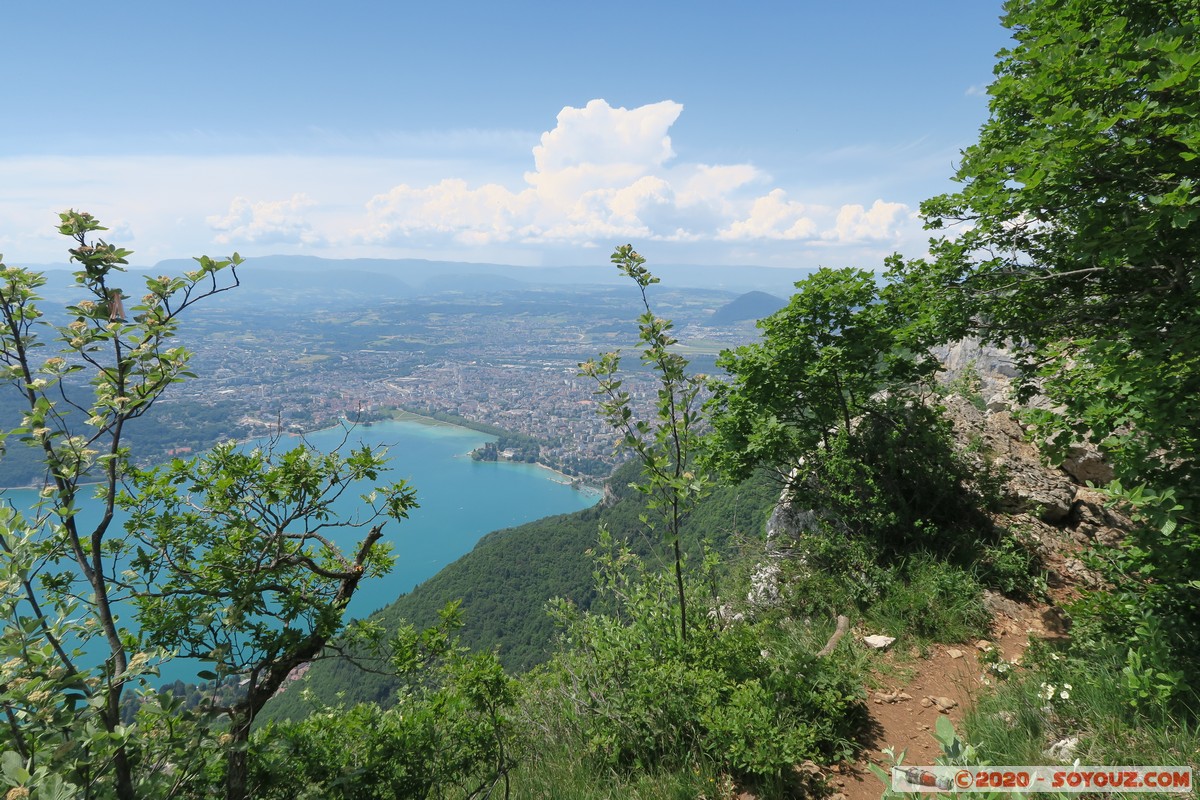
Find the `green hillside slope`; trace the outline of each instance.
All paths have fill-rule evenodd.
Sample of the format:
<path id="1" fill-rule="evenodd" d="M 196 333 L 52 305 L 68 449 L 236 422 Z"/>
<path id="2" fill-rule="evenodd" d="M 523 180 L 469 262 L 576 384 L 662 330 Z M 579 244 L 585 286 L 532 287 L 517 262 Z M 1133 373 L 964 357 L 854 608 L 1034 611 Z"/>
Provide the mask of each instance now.
<path id="1" fill-rule="evenodd" d="M 604 524 L 616 539 L 627 541 L 636 552 L 654 558 L 662 545 L 638 518 L 645 511 L 643 497 L 628 486 L 639 475 L 635 466 L 627 463 L 612 476 L 604 503 L 577 513 L 551 517 L 486 535 L 469 553 L 374 615 L 391 630 L 406 620 L 419 628 L 436 623 L 438 610 L 454 599 L 461 599 L 466 620 L 461 639 L 474 649 L 496 649 L 509 672 L 522 672 L 546 659 L 554 640 L 554 626 L 544 609 L 548 599 L 565 596 L 586 609 L 594 600 L 592 564 L 585 552 L 596 543 L 599 527 Z M 779 487 L 768 476 L 761 474 L 735 486 L 719 486 L 695 511 L 685 527 L 685 541 L 693 558 L 699 556 L 702 541 L 708 541 L 721 552 L 733 552 L 740 538 L 761 536 Z M 324 702 L 335 702 L 339 694 L 344 702 L 373 701 L 388 705 L 396 685 L 383 676 L 369 674 L 341 658 L 316 661 L 304 679 L 271 702 L 261 720 L 303 717 L 311 705 L 301 698 L 301 688 L 306 688 Z"/>

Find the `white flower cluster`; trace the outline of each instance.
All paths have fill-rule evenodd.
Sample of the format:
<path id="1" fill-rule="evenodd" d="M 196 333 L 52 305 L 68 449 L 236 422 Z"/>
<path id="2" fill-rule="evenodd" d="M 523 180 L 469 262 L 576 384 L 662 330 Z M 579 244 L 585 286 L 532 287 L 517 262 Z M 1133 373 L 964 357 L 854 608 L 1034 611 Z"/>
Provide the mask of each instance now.
<path id="1" fill-rule="evenodd" d="M 710 609 L 708 613 L 709 618 L 723 628 L 735 623 L 739 623 L 745 620 L 743 613 L 738 612 L 734 612 L 732 607 L 728 604 L 722 604 Z"/>
<path id="2" fill-rule="evenodd" d="M 1070 692 L 1073 688 L 1071 684 L 1067 683 L 1062 684 L 1061 689 L 1055 685 L 1042 682 L 1039 694 L 1044 700 L 1052 700 L 1057 695 L 1060 700 L 1067 700 L 1070 696 Z"/>
<path id="3" fill-rule="evenodd" d="M 750 578 L 750 589 L 747 598 L 751 605 L 758 608 L 768 608 L 776 605 L 781 601 L 779 583 L 780 569 L 777 563 L 760 564 Z"/>
<path id="4" fill-rule="evenodd" d="M 10 680 L 19 673 L 21 669 L 25 664 L 24 660 L 17 658 L 12 658 L 0 665 L 0 678 L 6 682 Z"/>

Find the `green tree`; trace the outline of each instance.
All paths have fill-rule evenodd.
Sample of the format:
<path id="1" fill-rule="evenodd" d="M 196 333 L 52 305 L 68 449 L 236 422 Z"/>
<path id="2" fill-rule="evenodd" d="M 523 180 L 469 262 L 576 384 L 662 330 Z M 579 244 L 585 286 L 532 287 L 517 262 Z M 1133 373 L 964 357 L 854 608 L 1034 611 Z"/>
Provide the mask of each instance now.
<path id="1" fill-rule="evenodd" d="M 804 459 L 811 459 L 820 451 L 831 452 L 839 432 L 849 432 L 853 419 L 884 404 L 878 393 L 885 388 L 901 389 L 928 377 L 936 368 L 894 304 L 884 302 L 874 274 L 865 270 L 821 270 L 799 283 L 787 307 L 760 321 L 762 341 L 722 353 L 717 364 L 728 372 L 731 380 L 712 381 L 713 398 L 709 405 L 714 429 L 709 448 L 718 467 L 741 478 L 760 465 L 788 474 Z"/>
<path id="2" fill-rule="evenodd" d="M 381 490 L 382 499 L 363 513 L 371 532 L 350 558 L 322 536 L 322 529 L 338 526 L 327 506 L 353 476 L 373 477 L 382 466 L 382 454 L 366 452 L 322 459 L 302 451 L 275 458 L 262 450 L 246 454 L 224 447 L 205 459 L 150 473 L 136 471 L 126 439 L 128 426 L 148 411 L 172 384 L 187 378 L 188 351 L 173 344 L 181 314 L 196 303 L 237 286 L 239 259 L 197 259 L 198 268 L 180 277 L 147 277 L 141 301 L 129 304 L 117 281 L 130 252 L 93 237 L 104 228 L 89 214 L 72 211 L 61 214 L 60 232 L 71 239 L 76 284 L 86 297 L 67 308 L 67 324 L 51 324 L 38 306 L 44 275 L 0 264 L 0 359 L 5 377 L 26 407 L 21 426 L 4 434 L 35 448 L 46 469 L 39 508 L 0 515 L 3 632 L 0 636 L 0 703 L 9 734 L 3 780 L 45 794 L 81 792 L 84 796 L 169 797 L 185 791 L 219 747 L 229 752 L 229 797 L 243 797 L 237 774 L 242 730 L 262 703 L 264 692 L 337 629 L 342 611 L 362 576 L 387 567 L 375 519 L 384 514 L 400 519 L 414 501 L 403 483 Z M 216 737 L 212 722 L 185 716 L 168 700 L 146 703 L 135 725 L 122 721 L 123 705 L 162 655 L 164 646 L 209 659 L 224 673 L 251 676 L 247 698 L 226 708 L 234 725 L 228 737 Z M 113 523 L 119 504 L 136 511 L 128 533 Z M 85 494 L 99 510 L 97 522 L 85 524 Z M 57 355 L 42 354 L 51 337 L 59 342 Z M 138 609 L 132 621 L 120 618 L 130 604 Z"/>
<path id="3" fill-rule="evenodd" d="M 377 481 L 386 461 L 382 453 L 363 447 L 348 453 L 320 454 L 302 446 L 281 454 L 259 449 L 246 451 L 225 443 L 200 458 L 150 470 L 133 470 L 128 481 L 131 490 L 118 495 L 118 504 L 129 511 L 126 543 L 132 574 L 126 581 L 137 609 L 142 642 L 212 664 L 213 670 L 199 675 L 221 681 L 237 676 L 242 691 L 229 703 L 212 703 L 210 710 L 229 719 L 230 744 L 226 749 L 226 796 L 247 797 L 247 745 L 254 718 L 296 667 L 316 657 L 342 625 L 342 613 L 362 579 L 384 574 L 394 562 L 382 540 L 383 518 L 403 519 L 416 504 L 414 491 L 402 481 L 364 496 L 357 519 L 340 518 L 333 506 L 357 481 Z M 344 554 L 333 539 L 339 528 L 370 528 L 352 554 Z"/>
<path id="4" fill-rule="evenodd" d="M 964 560 L 974 560 L 990 526 L 978 509 L 984 501 L 972 487 L 971 470 L 955 450 L 950 425 L 930 403 L 929 384 L 938 364 L 928 351 L 928 331 L 894 287 L 880 286 L 875 273 L 853 269 L 822 269 L 799 283 L 787 307 L 760 321 L 761 341 L 722 353 L 717 362 L 729 376 L 712 382 L 713 397 L 708 405 L 713 429 L 706 442 L 706 456 L 723 471 L 738 478 L 759 467 L 776 472 L 794 501 L 817 510 L 819 526 L 803 543 L 805 568 L 839 582 L 848 582 L 858 603 L 874 597 L 879 586 L 850 564 L 881 574 L 894 556 L 929 547 Z"/>
<path id="5" fill-rule="evenodd" d="M 656 511 L 665 528 L 664 535 L 673 548 L 676 589 L 679 608 L 679 631 L 681 640 L 687 642 L 688 624 L 681 531 L 684 519 L 708 489 L 708 481 L 694 464 L 700 409 L 699 393 L 704 384 L 703 376 L 688 374 L 688 360 L 670 349 L 678 342 L 671 333 L 672 322 L 654 315 L 647 296 L 648 287 L 659 282 L 644 265 L 646 261 L 629 244 L 614 250 L 611 261 L 638 285 L 644 310 L 638 319 L 642 362 L 656 372 L 659 383 L 654 421 L 635 419 L 630 396 L 619 377 L 621 355 L 615 351 L 580 364 L 580 374 L 597 380 L 601 416 L 621 435 L 619 446 L 631 450 L 642 466 L 643 482 L 634 487 L 647 496 L 649 509 Z M 648 517 L 643 520 L 653 528 Z"/>
<path id="6" fill-rule="evenodd" d="M 130 455 L 124 444 L 125 426 L 148 410 L 168 386 L 186 375 L 187 351 L 167 346 L 176 333 L 179 315 L 195 303 L 237 284 L 238 257 L 223 261 L 200 258 L 198 269 L 181 278 L 147 278 L 145 298 L 126 312 L 123 291 L 113 284 L 131 252 L 91 237 L 104 228 L 89 214 L 71 211 L 61 215 L 60 233 L 75 241 L 70 258 L 81 266 L 75 282 L 88 296 L 66 310 L 75 320 L 57 329 L 43 318 L 37 292 L 46 280 L 40 273 L 4 266 L 0 288 L 0 358 L 26 409 L 21 427 L 9 432 L 37 450 L 47 469 L 43 504 L 29 526 L 45 533 L 31 538 L 20 528 L 28 521 L 14 516 L 5 548 L 10 557 L 32 558 L 19 573 L 29 622 L 25 634 L 44 647 L 36 650 L 67 676 L 80 676 L 89 670 L 59 624 L 76 605 L 72 596 L 86 597 L 86 613 L 95 620 L 96 638 L 103 640 L 106 656 L 99 677 L 75 680 L 72 684 L 89 706 L 96 708 L 99 723 L 116 744 L 111 750 L 111 770 L 118 797 L 135 796 L 132 756 L 121 735 L 121 700 L 127 684 L 138 673 L 131 669 L 130 637 L 115 617 L 112 561 L 107 561 L 115 500 Z M 85 482 L 101 481 L 95 495 L 103 510 L 99 523 L 85 528 L 78 514 Z M 9 627 L 6 645 L 10 656 L 38 661 L 21 632 Z M 24 729 L 20 715 L 9 716 L 15 741 L 29 740 L 27 760 L 33 756 L 33 732 Z M 61 355 L 39 358 L 47 333 L 58 335 Z M 80 386 L 72 374 L 89 371 L 90 389 Z M 42 604 L 56 609 L 56 618 L 42 613 Z"/>
<path id="7" fill-rule="evenodd" d="M 1112 557 L 1120 624 L 1147 611 L 1171 622 L 1178 646 L 1192 649 L 1200 627 L 1200 441 L 1195 420 L 1200 419 L 1200 187 L 1200 6 L 1189 0 L 1009 0 L 1003 20 L 1016 43 L 1000 53 L 990 94 L 990 117 L 956 171 L 961 190 L 929 200 L 922 208 L 930 229 L 949 231 L 932 243 L 931 257 L 900 264 L 895 273 L 947 342 L 968 335 L 1013 346 L 1022 359 L 1027 393 L 1038 387 L 1055 407 L 1034 417 L 1056 456 L 1084 438 L 1101 445 L 1117 474 L 1116 494 L 1137 506 L 1146 524 Z"/>

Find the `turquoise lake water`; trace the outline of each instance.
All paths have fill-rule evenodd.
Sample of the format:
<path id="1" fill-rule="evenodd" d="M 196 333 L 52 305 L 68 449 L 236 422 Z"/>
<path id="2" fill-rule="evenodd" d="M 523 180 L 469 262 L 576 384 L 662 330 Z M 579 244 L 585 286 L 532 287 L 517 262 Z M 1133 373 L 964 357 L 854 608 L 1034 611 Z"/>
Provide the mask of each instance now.
<path id="1" fill-rule="evenodd" d="M 400 522 L 386 521 L 383 540 L 392 543 L 397 565 L 389 575 L 362 583 L 348 608 L 347 619 L 360 618 L 387 604 L 471 550 L 475 543 L 486 533 L 548 516 L 581 510 L 598 502 L 598 492 L 576 490 L 562 482 L 562 477 L 546 469 L 526 464 L 472 461 L 468 452 L 496 438 L 457 426 L 427 424 L 414 421 L 387 421 L 351 429 L 346 446 L 387 447 L 391 469 L 380 476 L 382 483 L 406 479 L 416 489 L 419 508 L 412 510 L 409 519 Z M 325 452 L 339 445 L 346 436 L 345 429 L 335 428 L 306 435 L 305 442 Z M 37 499 L 34 490 L 7 490 L 2 497 L 22 509 Z M 359 497 L 373 487 L 366 485 L 344 494 L 339 511 L 348 516 L 353 512 Z M 362 531 L 349 530 L 336 540 L 349 553 Z M 177 669 L 163 669 L 164 678 Z"/>
<path id="2" fill-rule="evenodd" d="M 362 616 L 387 604 L 462 556 L 486 533 L 553 515 L 589 508 L 599 500 L 598 492 L 576 490 L 561 482 L 562 477 L 544 468 L 527 464 L 472 461 L 469 452 L 496 437 L 454 426 L 425 424 L 411 421 L 388 421 L 352 430 L 349 445 L 387 446 L 392 469 L 381 477 L 386 480 L 404 479 L 416 488 L 419 505 L 403 523 L 387 522 L 384 539 L 393 544 L 397 567 L 385 578 L 363 583 L 350 606 L 349 616 Z M 335 447 L 345 435 L 341 429 L 331 429 L 306 436 L 311 446 L 324 450 Z M 346 512 L 353 511 L 354 500 L 347 501 Z M 347 548 L 355 536 L 353 531 L 345 539 Z"/>

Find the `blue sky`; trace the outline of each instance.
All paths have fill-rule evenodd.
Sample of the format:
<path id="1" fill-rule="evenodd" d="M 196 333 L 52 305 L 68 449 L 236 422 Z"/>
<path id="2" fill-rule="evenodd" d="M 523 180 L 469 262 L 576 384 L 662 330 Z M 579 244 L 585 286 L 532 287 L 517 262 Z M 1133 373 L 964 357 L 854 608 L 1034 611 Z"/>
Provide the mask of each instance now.
<path id="1" fill-rule="evenodd" d="M 8 75 L 0 85 L 0 250 L 9 264 L 61 261 L 66 248 L 53 229 L 57 210 L 85 208 L 110 226 L 109 239 L 135 250 L 135 264 L 194 255 L 305 253 L 330 257 L 412 257 L 526 264 L 576 264 L 602 262 L 615 244 L 631 241 L 654 262 L 877 267 L 886 253 L 922 253 L 926 237 L 914 215 L 922 199 L 948 189 L 956 158 L 983 123 L 994 55 L 1008 40 L 998 4 L 987 0 L 692 3 L 440 2 L 112 2 L 9 3 L 0 26 Z"/>

